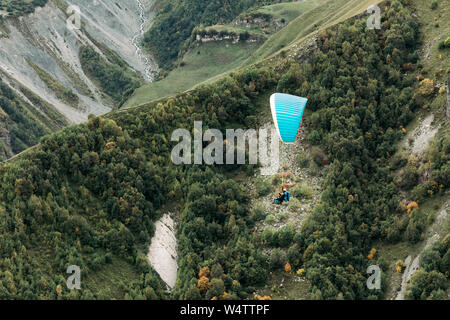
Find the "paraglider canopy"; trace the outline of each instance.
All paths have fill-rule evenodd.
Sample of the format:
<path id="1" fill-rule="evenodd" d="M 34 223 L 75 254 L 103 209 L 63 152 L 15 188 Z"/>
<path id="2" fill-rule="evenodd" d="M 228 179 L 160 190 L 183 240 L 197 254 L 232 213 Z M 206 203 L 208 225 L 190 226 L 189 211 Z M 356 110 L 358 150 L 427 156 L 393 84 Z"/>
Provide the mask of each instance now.
<path id="1" fill-rule="evenodd" d="M 308 99 L 292 95 L 280 93 L 275 93 L 270 98 L 270 102 L 272 114 L 275 126 L 280 137 L 283 143 L 290 144 L 294 143 L 298 132 L 303 115 Z"/>

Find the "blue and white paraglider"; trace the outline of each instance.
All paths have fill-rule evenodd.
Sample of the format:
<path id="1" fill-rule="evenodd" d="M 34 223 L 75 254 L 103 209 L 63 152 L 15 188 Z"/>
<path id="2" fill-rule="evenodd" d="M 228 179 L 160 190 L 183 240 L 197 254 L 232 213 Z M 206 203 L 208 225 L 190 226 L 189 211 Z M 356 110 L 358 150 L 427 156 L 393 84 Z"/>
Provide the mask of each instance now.
<path id="1" fill-rule="evenodd" d="M 274 124 L 280 137 L 282 142 L 286 144 L 292 144 L 295 142 L 297 135 L 308 99 L 292 95 L 280 93 L 275 93 L 270 98 L 270 103 Z"/>

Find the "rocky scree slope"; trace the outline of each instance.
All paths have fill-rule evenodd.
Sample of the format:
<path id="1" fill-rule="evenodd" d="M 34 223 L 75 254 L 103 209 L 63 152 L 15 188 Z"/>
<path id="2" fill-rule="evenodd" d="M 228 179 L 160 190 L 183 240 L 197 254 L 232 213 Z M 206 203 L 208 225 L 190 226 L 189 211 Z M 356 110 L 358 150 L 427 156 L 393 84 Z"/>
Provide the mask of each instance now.
<path id="1" fill-rule="evenodd" d="M 89 114 L 99 115 L 110 111 L 113 106 L 111 99 L 101 89 L 100 84 L 93 80 L 84 72 L 79 56 L 80 50 L 86 46 L 90 46 L 105 59 L 112 51 L 143 79 L 150 80 L 146 75 L 157 71 L 157 67 L 151 58 L 136 48 L 136 39 L 153 21 L 153 9 L 154 0 L 123 0 L 119 2 L 111 0 L 79 0 L 72 4 L 80 9 L 81 28 L 77 30 L 68 30 L 67 19 L 73 17 L 74 11 L 67 10 L 72 3 L 59 0 L 51 0 L 43 7 L 37 7 L 34 13 L 19 17 L 4 17 L 0 23 L 0 77 L 23 101 L 35 108 L 35 112 L 54 113 L 64 120 L 54 124 L 59 128 L 67 124 L 81 123 L 87 120 Z M 75 103 L 61 98 L 48 82 L 52 82 L 75 99 Z M 38 71 L 41 68 L 48 78 L 45 82 Z M 42 104 L 47 105 L 51 110 L 43 110 Z"/>

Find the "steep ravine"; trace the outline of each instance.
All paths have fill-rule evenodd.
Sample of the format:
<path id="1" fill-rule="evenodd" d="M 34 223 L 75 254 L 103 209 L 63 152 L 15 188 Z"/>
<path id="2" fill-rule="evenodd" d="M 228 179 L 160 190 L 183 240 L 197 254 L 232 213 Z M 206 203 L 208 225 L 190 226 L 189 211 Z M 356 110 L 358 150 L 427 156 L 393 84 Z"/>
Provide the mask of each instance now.
<path id="1" fill-rule="evenodd" d="M 141 22 L 139 32 L 133 37 L 132 42 L 136 49 L 136 53 L 141 60 L 145 67 L 145 79 L 148 81 L 153 82 L 156 74 L 157 74 L 158 70 L 157 64 L 152 60 L 145 54 L 143 52 L 140 46 L 140 42 L 145 33 L 146 27 L 148 20 L 146 17 L 146 12 L 141 0 L 136 0 L 138 4 L 139 11 L 140 21 Z"/>

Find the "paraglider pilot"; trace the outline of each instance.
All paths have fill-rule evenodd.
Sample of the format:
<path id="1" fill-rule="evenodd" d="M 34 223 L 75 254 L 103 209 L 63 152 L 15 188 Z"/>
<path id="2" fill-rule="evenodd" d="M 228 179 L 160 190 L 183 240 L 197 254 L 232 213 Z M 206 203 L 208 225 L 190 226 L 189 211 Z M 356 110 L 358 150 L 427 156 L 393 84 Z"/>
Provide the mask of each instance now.
<path id="1" fill-rule="evenodd" d="M 274 198 L 273 200 L 273 204 L 275 204 L 275 203 L 280 205 L 284 202 L 282 201 L 288 201 L 287 196 L 288 198 L 288 194 L 286 189 L 283 189 L 283 191 L 279 193 L 278 198 Z"/>

